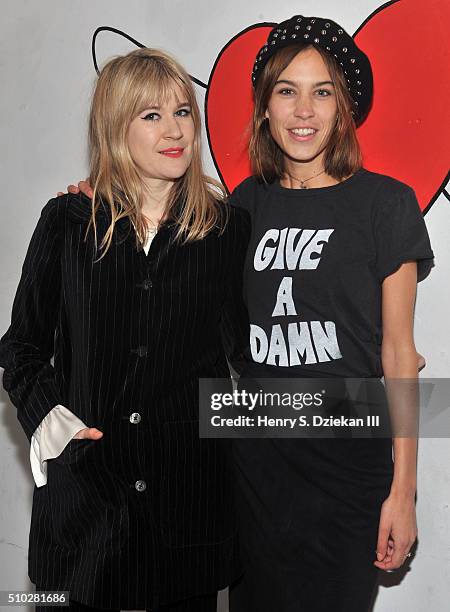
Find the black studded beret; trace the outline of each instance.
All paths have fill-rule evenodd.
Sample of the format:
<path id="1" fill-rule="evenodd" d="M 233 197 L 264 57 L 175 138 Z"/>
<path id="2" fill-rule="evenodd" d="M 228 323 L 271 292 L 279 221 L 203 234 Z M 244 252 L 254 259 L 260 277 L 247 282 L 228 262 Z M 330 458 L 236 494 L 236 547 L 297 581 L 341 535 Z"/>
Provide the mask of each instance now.
<path id="1" fill-rule="evenodd" d="M 317 45 L 334 57 L 342 69 L 347 85 L 348 90 L 355 104 L 354 114 L 355 120 L 358 124 L 363 121 L 369 110 L 373 93 L 373 80 L 371 67 L 368 57 L 359 49 L 354 40 L 342 27 L 330 19 L 315 17 L 305 17 L 301 15 L 297 15 L 280 23 L 272 29 L 265 44 L 260 50 L 257 55 L 252 73 L 252 82 L 255 87 L 258 79 L 269 59 L 280 49 L 298 43 Z"/>

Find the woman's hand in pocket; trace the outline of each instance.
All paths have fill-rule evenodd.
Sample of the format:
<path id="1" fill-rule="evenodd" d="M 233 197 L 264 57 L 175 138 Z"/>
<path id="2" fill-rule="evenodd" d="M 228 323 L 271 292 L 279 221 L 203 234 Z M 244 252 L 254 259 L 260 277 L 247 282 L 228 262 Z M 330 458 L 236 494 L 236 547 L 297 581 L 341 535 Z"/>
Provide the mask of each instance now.
<path id="1" fill-rule="evenodd" d="M 86 428 L 82 429 L 73 436 L 73 439 L 89 439 L 96 440 L 100 439 L 103 435 L 103 432 L 95 428 Z"/>

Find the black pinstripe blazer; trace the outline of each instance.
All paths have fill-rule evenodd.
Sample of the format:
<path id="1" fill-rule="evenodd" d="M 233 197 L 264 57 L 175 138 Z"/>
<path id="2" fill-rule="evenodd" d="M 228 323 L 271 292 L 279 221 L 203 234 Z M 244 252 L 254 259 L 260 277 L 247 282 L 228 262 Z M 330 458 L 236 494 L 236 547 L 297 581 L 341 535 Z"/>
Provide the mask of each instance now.
<path id="1" fill-rule="evenodd" d="M 101 441 L 72 440 L 59 457 L 48 461 L 48 485 L 34 490 L 29 553 L 29 576 L 40 588 L 70 590 L 72 598 L 93 607 L 146 608 L 222 588 L 239 575 L 239 568 L 227 441 L 198 439 L 198 377 L 228 377 L 224 337 L 230 354 L 243 343 L 248 331 L 246 312 L 242 302 L 242 269 L 250 227 L 244 211 L 232 209 L 224 234 L 214 231 L 202 240 L 186 245 L 174 242 L 175 226 L 166 223 L 152 241 L 148 255 L 136 248 L 135 235 L 127 219 L 118 222 L 112 246 L 104 258 L 98 262 L 92 232 L 85 238 L 91 203 L 83 196 L 68 195 L 51 200 L 44 208 L 29 247 L 14 304 L 11 325 L 0 344 L 0 365 L 5 368 L 3 383 L 18 411 L 18 417 L 29 439 L 47 412 L 61 403 L 86 423 L 105 432 Z M 97 217 L 99 240 L 109 224 L 109 214 L 100 210 Z"/>

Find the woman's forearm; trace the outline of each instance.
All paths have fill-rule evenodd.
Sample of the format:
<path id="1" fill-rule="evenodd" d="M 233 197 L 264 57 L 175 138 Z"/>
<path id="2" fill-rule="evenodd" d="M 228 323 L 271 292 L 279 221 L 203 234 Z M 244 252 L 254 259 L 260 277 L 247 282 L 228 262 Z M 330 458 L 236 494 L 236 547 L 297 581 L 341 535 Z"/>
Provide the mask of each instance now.
<path id="1" fill-rule="evenodd" d="M 384 379 L 417 379 L 418 375 L 418 370 L 419 360 L 417 351 L 414 344 L 408 341 L 399 346 L 394 342 L 383 341 L 381 349 L 381 357 Z"/>
<path id="2" fill-rule="evenodd" d="M 417 438 L 402 438 L 398 437 L 393 439 L 394 467 L 394 475 L 391 487 L 391 492 L 398 495 L 407 497 L 415 495 L 417 483 Z"/>
<path id="3" fill-rule="evenodd" d="M 417 480 L 417 444 L 418 402 L 419 397 L 417 379 L 417 353 L 413 344 L 396 347 L 388 344 L 382 347 L 382 363 L 393 431 L 394 475 L 391 490 L 393 494 L 404 497 L 415 496 Z"/>

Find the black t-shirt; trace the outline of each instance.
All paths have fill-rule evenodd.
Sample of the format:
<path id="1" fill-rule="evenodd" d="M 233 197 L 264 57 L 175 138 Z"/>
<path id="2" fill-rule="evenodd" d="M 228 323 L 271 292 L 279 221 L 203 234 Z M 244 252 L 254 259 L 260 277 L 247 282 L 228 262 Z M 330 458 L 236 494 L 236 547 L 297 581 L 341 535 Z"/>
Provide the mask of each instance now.
<path id="1" fill-rule="evenodd" d="M 249 360 L 261 364 L 297 369 L 299 375 L 329 375 L 363 377 L 382 376 L 381 353 L 382 328 L 381 315 L 381 286 L 384 279 L 406 261 L 417 260 L 419 281 L 426 276 L 433 264 L 433 254 L 425 224 L 413 190 L 405 184 L 390 177 L 361 169 L 344 182 L 324 188 L 292 189 L 282 187 L 278 180 L 268 185 L 250 176 L 236 188 L 231 197 L 232 204 L 245 209 L 251 214 L 252 230 L 244 273 L 244 293 L 250 317 L 250 339 Z"/>

